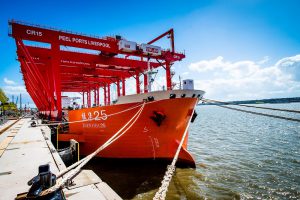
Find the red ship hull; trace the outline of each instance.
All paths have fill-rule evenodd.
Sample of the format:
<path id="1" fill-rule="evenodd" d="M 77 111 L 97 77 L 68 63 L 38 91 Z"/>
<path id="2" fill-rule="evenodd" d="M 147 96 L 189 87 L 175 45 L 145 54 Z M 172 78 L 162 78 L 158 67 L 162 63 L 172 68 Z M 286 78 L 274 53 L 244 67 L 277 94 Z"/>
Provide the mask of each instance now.
<path id="1" fill-rule="evenodd" d="M 144 107 L 141 114 L 132 127 L 123 135 L 117 140 L 96 156 L 107 158 L 131 158 L 169 159 L 173 158 L 183 135 L 189 123 L 195 105 L 198 100 L 197 98 L 178 98 L 174 99 L 166 99 L 157 101 L 147 102 Z M 80 141 L 80 155 L 87 155 L 94 151 L 111 137 L 135 115 L 141 107 L 140 103 L 130 103 L 105 106 L 69 111 L 69 134 L 59 134 L 59 141 L 65 141 L 74 138 Z M 179 161 L 194 165 L 194 159 L 187 150 L 188 134 L 187 134 L 179 156 Z M 165 117 L 159 126 L 153 118 L 155 112 L 162 113 Z M 95 120 L 73 123 L 72 122 L 84 120 L 90 118 Z M 115 113 L 119 113 L 111 116 L 110 115 Z"/>

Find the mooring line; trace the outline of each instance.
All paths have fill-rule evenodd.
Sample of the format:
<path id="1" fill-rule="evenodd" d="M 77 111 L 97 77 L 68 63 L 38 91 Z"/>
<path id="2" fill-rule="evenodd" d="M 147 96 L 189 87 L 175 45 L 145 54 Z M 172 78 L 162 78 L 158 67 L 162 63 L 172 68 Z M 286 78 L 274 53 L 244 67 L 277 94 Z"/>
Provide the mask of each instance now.
<path id="1" fill-rule="evenodd" d="M 92 121 L 97 119 L 95 118 L 89 118 L 91 119 L 87 119 L 74 121 L 68 122 L 70 121 L 56 123 L 44 124 L 36 125 L 39 126 L 47 126 L 51 125 L 53 126 L 58 125 L 71 124 L 76 123 L 87 122 Z M 139 107 L 143 105 L 145 102 L 134 106 L 118 112 L 109 114 L 106 116 L 109 117 L 123 113 Z"/>
<path id="2" fill-rule="evenodd" d="M 57 178 L 61 177 L 62 176 L 75 167 L 82 163 L 88 156 L 86 156 L 86 157 L 73 164 L 66 169 L 60 172 L 57 176 Z M 137 110 L 137 112 L 124 126 L 120 129 L 119 130 L 116 134 L 111 137 L 106 143 L 112 140 L 113 140 L 111 143 L 115 141 L 114 139 L 115 139 L 120 132 L 135 118 L 141 110 L 145 104 L 144 103 L 138 112 Z M 104 142 L 103 146 L 105 144 Z"/>
<path id="3" fill-rule="evenodd" d="M 145 103 L 143 103 L 142 106 L 134 116 L 116 133 L 108 140 L 102 145 L 92 153 L 85 158 L 75 163 L 60 173 L 57 177 L 61 177 L 64 174 L 70 171 L 71 171 L 69 174 L 60 181 L 50 188 L 42 192 L 41 195 L 42 196 L 46 195 L 59 189 L 60 188 L 64 187 L 66 183 L 74 178 L 80 171 L 82 167 L 86 164 L 95 156 L 101 151 L 107 147 L 114 142 L 129 130 L 135 123 L 141 114 L 145 106 Z M 133 121 L 130 125 L 128 124 L 132 121 Z M 77 167 L 74 169 L 72 168 Z M 72 171 L 70 170 L 73 169 Z"/>
<path id="4" fill-rule="evenodd" d="M 251 111 L 244 110 L 242 109 L 234 108 L 227 106 L 219 105 L 215 105 L 217 106 L 229 109 L 238 111 L 252 114 L 264 116 L 275 118 L 287 120 L 291 121 L 300 122 L 300 119 L 291 118 L 287 117 L 283 117 L 281 116 L 268 114 L 262 113 Z"/>
<path id="5" fill-rule="evenodd" d="M 244 109 L 240 109 L 227 106 L 215 104 L 215 105 L 220 107 L 229 109 L 242 112 L 258 115 L 263 116 L 274 118 L 287 120 L 290 121 L 300 122 L 300 119 L 293 118 L 280 116 L 276 115 L 269 114 L 257 112 L 245 110 Z M 225 103 L 227 102 L 222 102 L 214 100 L 207 99 L 203 99 L 201 100 L 208 103 L 211 102 Z M 242 106 L 244 105 L 232 104 L 228 104 L 231 105 Z"/>
<path id="6" fill-rule="evenodd" d="M 167 169 L 164 176 L 159 189 L 156 193 L 153 199 L 154 200 L 163 200 L 166 198 L 166 194 L 168 190 L 169 185 L 171 181 L 176 168 L 175 166 L 177 161 L 185 138 L 188 132 L 188 129 L 190 125 L 192 119 L 193 113 L 194 115 L 196 104 L 197 106 L 198 101 L 197 100 L 193 108 L 193 111 L 189 120 L 187 126 L 181 139 L 180 143 L 174 156 L 171 164 L 167 166 Z"/>
<path id="7" fill-rule="evenodd" d="M 296 110 L 283 109 L 275 108 L 264 107 L 258 106 L 247 105 L 234 103 L 224 102 L 215 100 L 207 99 L 201 99 L 207 102 L 210 101 L 218 103 L 220 103 L 228 105 L 234 105 L 244 107 L 256 108 L 269 110 L 282 111 L 287 112 L 300 113 L 300 111 Z"/>

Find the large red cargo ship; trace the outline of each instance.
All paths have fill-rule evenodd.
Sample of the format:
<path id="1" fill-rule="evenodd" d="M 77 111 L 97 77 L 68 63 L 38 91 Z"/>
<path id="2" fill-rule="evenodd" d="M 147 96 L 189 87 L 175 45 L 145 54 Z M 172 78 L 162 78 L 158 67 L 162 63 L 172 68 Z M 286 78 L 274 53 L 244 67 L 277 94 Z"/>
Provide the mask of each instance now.
<path id="1" fill-rule="evenodd" d="M 111 144 L 97 155 L 106 158 L 131 158 L 172 159 L 181 140 L 191 121 L 195 116 L 194 109 L 199 99 L 203 97 L 204 92 L 200 90 L 194 90 L 193 85 L 175 90 L 176 84 L 172 82 L 173 73 L 170 66 L 186 57 L 184 53 L 175 52 L 174 37 L 174 31 L 171 29 L 147 43 L 139 44 L 119 36 L 99 37 L 94 37 L 12 21 L 8 23 L 11 29 L 10 35 L 16 40 L 18 59 L 21 64 L 21 68 L 26 88 L 40 112 L 47 118 L 51 120 L 62 121 L 64 117 L 62 107 L 62 91 L 65 96 L 69 92 L 79 92 L 82 96 L 82 105 L 81 109 L 67 111 L 67 121 L 61 123 L 69 123 L 69 130 L 65 133 L 61 133 L 58 137 L 59 141 L 68 141 L 73 138 L 80 142 L 80 153 L 86 156 L 103 144 L 117 132 L 127 126 L 126 132 L 120 136 Z M 163 67 L 165 73 L 166 85 L 162 91 L 152 91 L 153 75 L 157 67 Z M 188 135 L 186 135 L 179 157 L 181 161 L 194 164 L 194 160 L 187 150 Z M 137 88 L 134 95 L 126 95 L 126 79 L 134 77 Z M 164 49 L 152 44 L 165 37 L 170 38 L 170 48 Z M 116 87 L 116 96 L 113 102 L 111 90 L 113 83 Z M 103 103 L 99 103 L 101 92 L 103 92 Z M 23 41 L 32 41 L 29 45 Z M 31 44 L 38 41 L 38 46 Z"/>
<path id="2" fill-rule="evenodd" d="M 165 91 L 149 93 L 147 98 L 144 98 L 145 95 L 132 95 L 130 99 L 135 102 L 128 103 L 118 103 L 114 105 L 89 108 L 77 110 L 69 111 L 69 134 L 60 134 L 60 139 L 66 141 L 75 137 L 83 143 L 80 146 L 80 152 L 86 156 L 102 145 L 110 138 L 134 116 L 140 109 L 143 103 L 145 103 L 144 107 L 135 123 L 128 131 L 112 144 L 98 154 L 98 156 L 108 158 L 137 158 L 160 159 L 172 159 L 175 153 L 192 116 L 194 108 L 198 101 L 198 98 L 202 97 L 203 91 L 195 90 L 191 91 L 185 90 L 177 90 L 173 91 Z M 187 134 L 179 157 L 179 161 L 192 165 L 194 165 L 194 159 L 187 150 L 188 135 Z M 159 96 L 166 96 L 156 100 L 155 99 Z M 170 99 L 170 95 L 174 97 Z"/>

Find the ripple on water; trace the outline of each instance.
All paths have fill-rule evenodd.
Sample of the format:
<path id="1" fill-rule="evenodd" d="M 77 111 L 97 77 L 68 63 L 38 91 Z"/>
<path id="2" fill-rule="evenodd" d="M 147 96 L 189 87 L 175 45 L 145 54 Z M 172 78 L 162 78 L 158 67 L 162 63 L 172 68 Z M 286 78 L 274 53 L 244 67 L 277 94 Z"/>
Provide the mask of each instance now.
<path id="1" fill-rule="evenodd" d="M 188 150 L 195 156 L 197 163 L 197 169 L 177 169 L 175 175 L 172 180 L 167 195 L 167 199 L 177 200 L 192 199 L 300 199 L 300 123 L 291 122 L 278 119 L 273 119 L 225 109 L 214 106 L 199 106 L 197 109 L 198 116 L 195 122 L 190 126 Z M 102 166 L 97 163 L 95 165 L 91 164 L 90 167 L 96 171 L 104 181 L 109 183 L 113 189 L 125 199 L 152 199 L 159 187 L 167 165 L 146 164 L 144 165 L 140 163 L 136 164 Z M 298 102 L 294 104 L 287 104 L 265 105 L 268 106 L 282 108 L 299 109 L 300 105 Z M 292 115 L 287 116 L 300 118 L 300 115 Z M 278 114 L 275 110 L 267 113 Z"/>
<path id="2" fill-rule="evenodd" d="M 205 178 L 205 181 L 199 180 L 199 187 L 206 192 L 204 196 L 217 199 L 230 198 L 237 198 L 230 193 L 224 196 L 224 191 L 234 191 L 233 194 L 238 194 L 238 198 L 247 199 L 263 199 L 268 198 L 275 199 L 290 198 L 299 199 L 300 171 L 300 167 L 299 163 L 300 157 L 299 153 L 300 145 L 299 141 L 300 137 L 300 127 L 299 123 L 291 122 L 227 110 L 213 106 L 200 106 L 198 113 L 202 113 L 202 117 L 191 126 L 189 145 L 192 150 L 201 150 L 197 156 L 197 152 L 193 152 L 198 160 L 205 164 L 208 168 L 198 168 Z M 275 105 L 283 108 L 287 105 L 291 108 L 300 108 L 300 103 L 291 104 Z M 202 139 L 202 141 L 193 142 L 193 137 L 197 137 Z M 293 115 L 292 117 L 300 117 L 300 115 Z M 201 146 L 201 148 L 192 148 L 195 146 Z"/>

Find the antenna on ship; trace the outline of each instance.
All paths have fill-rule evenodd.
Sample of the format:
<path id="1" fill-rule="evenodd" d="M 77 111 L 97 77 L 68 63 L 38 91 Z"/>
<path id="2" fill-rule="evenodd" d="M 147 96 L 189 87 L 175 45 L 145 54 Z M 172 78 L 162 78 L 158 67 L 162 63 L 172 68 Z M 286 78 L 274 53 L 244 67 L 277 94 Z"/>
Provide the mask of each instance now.
<path id="1" fill-rule="evenodd" d="M 148 69 L 146 73 L 147 73 L 147 82 L 148 92 L 151 92 L 152 90 L 151 86 L 152 82 L 152 72 L 153 74 L 150 64 L 150 56 L 148 56 L 147 61 L 147 65 Z"/>
<path id="2" fill-rule="evenodd" d="M 181 76 L 179 74 L 179 90 L 183 89 L 182 88 L 182 86 L 181 83 L 182 85 L 181 80 Z"/>
<path id="3" fill-rule="evenodd" d="M 148 92 L 151 92 L 152 90 L 152 84 L 154 83 L 157 73 L 158 75 L 158 70 L 154 71 L 156 70 L 153 70 L 150 64 L 150 56 L 148 55 L 147 65 L 148 69 L 146 72 L 147 76 L 147 84 Z M 153 73 L 155 75 L 154 78 L 152 77 Z M 164 88 L 161 89 L 164 90 Z"/>
<path id="4" fill-rule="evenodd" d="M 150 56 L 148 56 L 147 64 L 148 68 L 147 72 L 146 72 L 148 77 L 147 79 L 148 83 L 147 84 L 148 88 L 148 92 L 152 92 L 152 84 L 154 81 L 155 77 L 153 78 L 152 79 L 152 74 L 156 74 L 159 72 L 157 71 L 153 71 L 153 70 L 150 64 Z"/>

